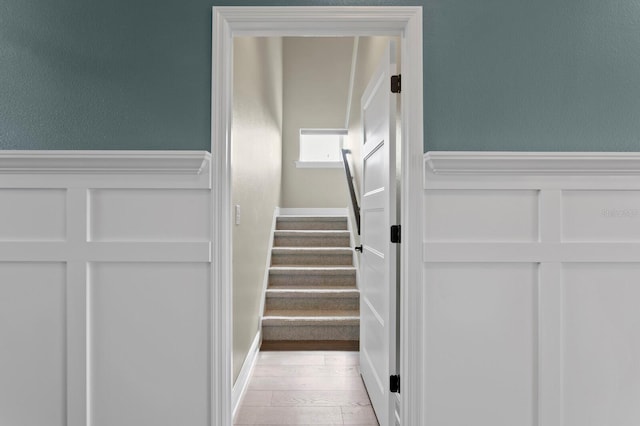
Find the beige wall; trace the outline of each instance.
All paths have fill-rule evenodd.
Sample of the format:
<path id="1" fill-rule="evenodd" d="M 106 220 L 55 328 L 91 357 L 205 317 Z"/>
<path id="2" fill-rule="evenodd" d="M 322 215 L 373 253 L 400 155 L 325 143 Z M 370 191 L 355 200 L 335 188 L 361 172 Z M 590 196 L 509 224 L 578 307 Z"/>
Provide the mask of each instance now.
<path id="1" fill-rule="evenodd" d="M 343 169 L 310 169 L 296 168 L 295 163 L 299 153 L 299 128 L 344 128 L 353 44 L 353 38 L 307 38 L 289 37 L 284 39 L 284 83 L 283 91 L 284 103 L 283 138 L 282 207 L 346 207 L 348 203 L 348 191 Z"/>
<path id="2" fill-rule="evenodd" d="M 234 93 L 232 140 L 232 202 L 241 206 L 241 225 L 231 224 L 233 237 L 233 364 L 235 381 L 259 327 L 259 309 L 261 301 L 266 259 L 274 209 L 281 202 L 282 103 L 283 59 L 282 38 L 247 38 L 234 38 Z"/>

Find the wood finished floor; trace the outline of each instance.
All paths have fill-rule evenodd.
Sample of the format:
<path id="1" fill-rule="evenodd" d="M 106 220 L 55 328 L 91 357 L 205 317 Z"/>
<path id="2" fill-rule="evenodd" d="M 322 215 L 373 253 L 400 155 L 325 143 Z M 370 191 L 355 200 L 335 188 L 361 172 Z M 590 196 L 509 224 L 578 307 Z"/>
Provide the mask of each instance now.
<path id="1" fill-rule="evenodd" d="M 294 425 L 298 426 L 311 425 L 346 425 L 379 426 L 360 375 L 358 352 L 320 351 L 279 351 L 277 352 L 260 352 L 250 383 L 235 420 L 234 425 Z"/>

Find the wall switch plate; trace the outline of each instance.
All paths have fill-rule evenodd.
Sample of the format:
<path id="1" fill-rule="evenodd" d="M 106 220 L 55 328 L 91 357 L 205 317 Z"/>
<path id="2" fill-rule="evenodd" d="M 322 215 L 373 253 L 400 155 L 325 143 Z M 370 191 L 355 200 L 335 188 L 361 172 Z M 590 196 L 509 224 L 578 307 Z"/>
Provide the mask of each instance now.
<path id="1" fill-rule="evenodd" d="M 241 214 L 240 205 L 235 205 L 235 224 L 238 225 L 240 224 L 241 220 Z"/>

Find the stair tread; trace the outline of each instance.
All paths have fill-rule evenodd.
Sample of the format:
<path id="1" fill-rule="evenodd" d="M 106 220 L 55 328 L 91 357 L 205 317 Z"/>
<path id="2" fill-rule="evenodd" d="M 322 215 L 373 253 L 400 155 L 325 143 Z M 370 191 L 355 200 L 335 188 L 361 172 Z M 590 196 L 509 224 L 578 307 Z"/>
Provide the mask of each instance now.
<path id="1" fill-rule="evenodd" d="M 318 247 L 302 247 L 292 246 L 290 247 L 284 246 L 280 247 L 273 247 L 272 249 L 275 251 L 311 251 L 315 250 L 322 251 L 330 251 L 334 250 L 347 252 L 351 252 L 354 250 L 350 247 L 343 247 L 339 246 L 331 247 L 326 247 L 322 246 Z"/>
<path id="2" fill-rule="evenodd" d="M 278 215 L 276 220 L 289 221 L 301 221 L 299 220 L 308 221 L 316 221 L 316 220 L 320 221 L 324 220 L 327 221 L 338 221 L 347 220 L 349 217 L 342 215 Z"/>
<path id="3" fill-rule="evenodd" d="M 278 235 L 307 235 L 311 234 L 326 235 L 330 235 L 335 234 L 345 236 L 349 236 L 350 232 L 347 230 L 333 230 L 311 229 L 303 229 L 301 230 L 274 230 L 274 233 Z"/>
<path id="4" fill-rule="evenodd" d="M 343 298 L 341 297 L 350 298 L 355 298 L 359 297 L 359 290 L 355 289 L 315 289 L 313 288 L 305 289 L 269 288 L 266 290 L 268 298 L 269 296 L 276 297 L 283 297 L 300 298 L 304 297 L 315 298 Z"/>
<path id="5" fill-rule="evenodd" d="M 293 284 L 288 284 L 286 285 L 274 285 L 268 288 L 271 289 L 278 289 L 282 288 L 294 290 L 299 289 L 357 289 L 356 284 L 350 285 L 325 285 Z"/>
<path id="6" fill-rule="evenodd" d="M 273 340 L 263 339 L 260 351 L 355 351 L 359 351 L 360 347 L 358 337 L 350 340 L 307 340 L 303 339 L 295 340 L 285 340 L 275 339 Z"/>
<path id="7" fill-rule="evenodd" d="M 275 252 L 287 253 L 298 252 L 307 253 L 311 253 L 315 251 L 323 253 L 331 253 L 335 252 L 347 254 L 351 254 L 353 251 L 353 249 L 349 247 L 273 247 L 272 251 Z"/>
<path id="8" fill-rule="evenodd" d="M 356 268 L 351 265 L 347 266 L 327 266 L 323 265 L 305 266 L 278 266 L 269 267 L 268 288 L 276 288 L 281 289 L 285 288 L 298 289 L 353 289 L 357 288 L 356 281 Z"/>
<path id="9" fill-rule="evenodd" d="M 269 268 L 271 272 L 281 273 L 288 272 L 305 273 L 314 272 L 326 274 L 330 272 L 354 272 L 355 274 L 356 269 L 354 266 L 350 266 L 346 265 L 342 266 L 331 266 L 314 265 L 310 266 L 270 266 Z"/>
<path id="10" fill-rule="evenodd" d="M 360 320 L 359 315 L 326 316 L 297 316 L 275 315 L 265 315 L 262 321 L 263 326 L 276 326 L 281 325 L 286 326 L 290 326 L 295 324 L 300 325 L 333 325 L 337 326 L 348 325 L 359 325 Z"/>
<path id="11" fill-rule="evenodd" d="M 332 216 L 334 215 L 320 216 L 290 215 L 278 216 L 276 222 L 276 230 L 348 230 L 348 220 L 347 216 Z"/>
<path id="12" fill-rule="evenodd" d="M 312 320 L 318 318 L 323 318 L 327 320 L 331 319 L 335 319 L 339 321 L 351 318 L 360 318 L 360 313 L 356 311 L 339 311 L 324 309 L 302 309 L 298 310 L 292 309 L 275 309 L 271 310 L 268 310 L 264 318 L 285 318 L 289 319 L 293 318 L 297 321 L 307 319 Z"/>
<path id="13" fill-rule="evenodd" d="M 295 229 L 293 230 L 278 230 L 274 231 L 273 247 L 295 247 L 318 248 L 328 248 L 337 247 L 346 248 L 350 247 L 350 232 L 346 230 L 314 229 Z"/>

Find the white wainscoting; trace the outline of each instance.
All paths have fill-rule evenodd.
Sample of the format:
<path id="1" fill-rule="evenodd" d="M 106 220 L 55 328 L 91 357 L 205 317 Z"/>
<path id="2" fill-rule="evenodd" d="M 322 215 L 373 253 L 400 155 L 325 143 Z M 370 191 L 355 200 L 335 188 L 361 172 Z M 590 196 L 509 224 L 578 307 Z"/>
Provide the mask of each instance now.
<path id="1" fill-rule="evenodd" d="M 434 152 L 425 154 L 424 230 L 423 341 L 426 354 L 422 363 L 424 382 L 424 417 L 426 426 L 630 426 L 640 424 L 640 155 L 633 153 L 473 153 Z"/>
<path id="2" fill-rule="evenodd" d="M 141 426 L 209 425 L 212 414 L 212 373 L 211 224 L 211 185 L 210 156 L 207 152 L 67 151 L 0 151 L 0 425 L 95 426 Z"/>

